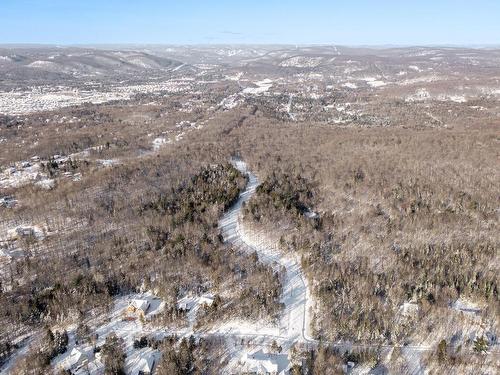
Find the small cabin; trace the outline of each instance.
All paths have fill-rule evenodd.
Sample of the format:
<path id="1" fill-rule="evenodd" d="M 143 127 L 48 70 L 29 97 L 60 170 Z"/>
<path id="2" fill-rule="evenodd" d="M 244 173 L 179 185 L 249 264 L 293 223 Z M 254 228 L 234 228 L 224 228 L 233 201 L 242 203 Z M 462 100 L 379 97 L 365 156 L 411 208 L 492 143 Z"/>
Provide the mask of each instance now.
<path id="1" fill-rule="evenodd" d="M 279 371 L 279 367 L 275 356 L 265 353 L 262 349 L 258 349 L 244 354 L 239 362 L 242 364 L 242 368 L 243 372 L 247 374 L 280 375 L 284 375 L 286 372 L 286 370 Z"/>
<path id="2" fill-rule="evenodd" d="M 131 314 L 135 314 L 144 317 L 147 313 L 150 307 L 150 303 L 148 300 L 144 299 L 136 299 L 132 300 L 127 308 L 127 312 Z"/>
<path id="3" fill-rule="evenodd" d="M 151 375 L 153 372 L 154 368 L 156 364 L 156 361 L 153 355 L 149 355 L 140 359 L 138 369 L 137 375 Z"/>
<path id="4" fill-rule="evenodd" d="M 211 294 L 204 294 L 206 295 L 201 296 L 199 300 L 200 305 L 206 304 L 206 305 L 210 306 L 213 304 L 214 300 L 214 296 Z"/>
<path id="5" fill-rule="evenodd" d="M 86 364 L 88 362 L 88 358 L 86 354 L 82 351 L 76 348 L 73 348 L 70 354 L 64 361 L 62 365 L 62 367 L 66 370 L 75 370 Z"/>

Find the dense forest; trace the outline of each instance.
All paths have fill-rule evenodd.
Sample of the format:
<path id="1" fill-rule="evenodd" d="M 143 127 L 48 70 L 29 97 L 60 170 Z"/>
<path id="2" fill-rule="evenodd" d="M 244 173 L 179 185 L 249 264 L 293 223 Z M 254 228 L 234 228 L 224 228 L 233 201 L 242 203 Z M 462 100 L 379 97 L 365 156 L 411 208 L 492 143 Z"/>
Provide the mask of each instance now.
<path id="1" fill-rule="evenodd" d="M 384 371 L 406 373 L 405 346 L 427 346 L 421 362 L 432 372 L 443 373 L 452 368 L 470 372 L 495 363 L 486 353 L 497 338 L 500 309 L 499 288 L 498 185 L 498 119 L 483 120 L 488 113 L 453 102 L 428 102 L 451 126 L 422 125 L 426 103 L 410 103 L 365 91 L 352 106 L 367 112 L 355 117 L 354 125 L 326 121 L 329 111 L 313 109 L 357 99 L 349 90 L 332 90 L 323 100 L 296 96 L 294 102 L 305 121 L 292 121 L 289 113 L 276 109 L 292 95 L 257 96 L 234 108 L 222 108 L 221 101 L 240 89 L 236 81 L 218 84 L 205 98 L 199 93 L 165 96 L 139 97 L 129 103 L 93 104 L 18 117 L 0 116 L 1 145 L 0 160 L 5 168 L 22 161 L 41 159 L 41 171 L 56 182 L 48 189 L 32 184 L 5 187 L 1 194 L 19 202 L 11 208 L 0 204 L 1 234 L 29 224 L 37 228 L 11 238 L 1 238 L 1 250 L 15 255 L 0 266 L 0 365 L 27 342 L 28 354 L 17 362 L 13 373 L 49 374 L 52 359 L 68 350 L 68 327 L 75 327 L 75 339 L 94 346 L 93 319 L 108 315 L 118 298 L 142 291 L 152 291 L 166 306 L 147 323 L 154 327 L 182 328 L 188 325 L 187 312 L 177 305 L 183 296 L 213 293 L 213 303 L 197 310 L 194 328 L 200 333 L 232 319 L 276 324 L 282 311 L 283 274 L 260 261 L 257 254 L 244 254 L 224 243 L 218 224 L 222 215 L 235 201 L 249 180 L 230 163 L 232 156 L 245 160 L 261 182 L 254 196 L 244 205 L 242 225 L 266 235 L 285 253 L 297 255 L 313 293 L 313 334 L 319 346 L 292 349 L 292 374 L 343 373 L 348 363 L 381 366 L 382 353 L 391 360 Z M 173 336 L 157 340 L 145 335 L 133 344 L 161 352 L 157 374 L 216 374 L 224 367 L 228 349 L 220 338 L 180 338 Z M 95 351 L 101 355 L 108 374 L 122 374 L 125 359 L 120 338 L 110 334 Z M 392 348 L 344 352 L 329 344 L 341 341 Z M 197 110 L 183 112 L 186 102 L 203 102 Z M 156 136 L 165 138 L 161 148 L 151 146 Z M 494 101 L 485 99 L 471 104 L 489 105 Z M 210 362 L 207 358 L 221 358 L 221 363 Z M 63 164 L 56 155 L 69 156 Z"/>
<path id="2" fill-rule="evenodd" d="M 305 131 L 287 132 L 285 127 L 269 131 L 280 152 L 270 151 L 266 141 L 258 146 L 263 152 L 256 157 L 249 156 L 261 173 L 262 183 L 245 210 L 245 224 L 269 234 L 283 250 L 301 255 L 303 268 L 313 282 L 318 308 L 315 329 L 318 337 L 332 340 L 345 339 L 361 342 L 402 343 L 421 339 L 423 330 L 431 332 L 433 326 L 455 314 L 450 308 L 456 300 L 462 298 L 478 301 L 483 305 L 482 316 L 487 325 L 498 320 L 499 308 L 498 248 L 500 244 L 495 229 L 497 220 L 495 187 L 498 180 L 490 160 L 486 162 L 478 151 L 464 156 L 458 151 L 480 141 L 491 146 L 488 130 L 467 135 L 458 131 L 435 140 L 430 132 L 414 132 L 410 135 L 397 130 L 384 132 L 368 130 L 364 132 L 339 131 L 326 140 L 330 130 L 321 128 L 315 135 Z M 416 314 L 403 313 L 407 305 L 415 306 Z M 442 338 L 451 339 L 450 332 L 444 333 Z M 436 347 L 440 338 L 435 336 Z M 316 141 L 316 148 L 309 148 Z"/>
<path id="3" fill-rule="evenodd" d="M 199 325 L 209 323 L 221 315 L 250 317 L 255 319 L 273 317 L 279 310 L 280 283 L 278 275 L 260 264 L 256 257 L 245 257 L 223 246 L 216 225 L 221 212 L 233 202 L 246 182 L 245 178 L 228 163 L 203 165 L 188 168 L 190 176 L 179 166 L 155 161 L 151 164 L 118 167 L 101 175 L 103 189 L 97 192 L 82 186 L 82 190 L 67 192 L 62 210 L 74 211 L 77 204 L 82 227 L 77 235 L 78 245 L 73 251 L 61 252 L 56 258 L 44 254 L 40 242 L 26 243 L 32 250 L 33 255 L 17 262 L 10 272 L 12 284 L 0 292 L 2 326 L 6 328 L 16 326 L 22 330 L 51 325 L 59 321 L 83 322 L 90 312 L 105 311 L 112 306 L 114 296 L 133 292 L 145 287 L 153 289 L 167 304 L 162 317 L 157 317 L 162 324 L 176 322 L 182 325 L 182 315 L 178 310 L 176 302 L 179 294 L 192 290 L 198 293 L 201 285 L 215 289 L 238 278 L 240 284 L 230 305 L 221 301 L 199 315 Z M 62 350 L 58 333 L 49 333 L 42 338 L 41 350 L 32 353 L 21 363 L 18 372 L 26 363 L 34 371 L 45 371 L 52 358 Z M 9 344 L 9 331 L 2 331 L 2 351 L 5 359 L 13 348 Z M 148 179 L 157 180 L 149 186 Z M 160 180 L 167 182 L 162 187 Z M 38 199 L 43 202 L 43 194 Z M 88 198 L 82 200 L 80 194 Z"/>

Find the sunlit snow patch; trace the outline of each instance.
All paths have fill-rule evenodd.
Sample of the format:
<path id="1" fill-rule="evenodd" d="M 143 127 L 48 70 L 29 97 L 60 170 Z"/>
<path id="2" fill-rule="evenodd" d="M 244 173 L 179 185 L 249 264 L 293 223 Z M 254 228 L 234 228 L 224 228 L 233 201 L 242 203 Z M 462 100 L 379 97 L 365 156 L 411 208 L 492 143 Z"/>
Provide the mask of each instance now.
<path id="1" fill-rule="evenodd" d="M 157 137 L 159 138 L 155 138 L 152 143 L 153 144 L 153 148 L 154 150 L 158 150 L 165 145 L 171 142 L 170 141 L 170 140 L 166 138 L 162 137 Z"/>
<path id="2" fill-rule="evenodd" d="M 258 87 L 249 87 L 244 89 L 243 92 L 245 94 L 251 94 L 256 95 L 261 94 L 266 92 L 272 87 L 273 83 L 273 81 L 269 79 L 264 79 L 264 80 L 253 83 Z"/>
<path id="3" fill-rule="evenodd" d="M 357 89 L 357 85 L 354 83 L 349 82 L 345 83 L 341 86 L 352 89 Z"/>

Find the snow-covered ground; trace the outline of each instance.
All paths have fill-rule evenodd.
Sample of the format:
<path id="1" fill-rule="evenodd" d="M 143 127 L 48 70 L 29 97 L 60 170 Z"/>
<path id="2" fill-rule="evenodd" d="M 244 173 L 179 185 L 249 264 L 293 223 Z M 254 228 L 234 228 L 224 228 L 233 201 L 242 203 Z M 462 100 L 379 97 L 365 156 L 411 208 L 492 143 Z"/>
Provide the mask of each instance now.
<path id="1" fill-rule="evenodd" d="M 19 187 L 27 184 L 33 181 L 43 181 L 48 178 L 47 174 L 43 171 L 40 163 L 30 163 L 23 166 L 21 164 L 23 163 L 17 163 L 20 165 L 11 166 L 4 170 L 0 172 L 0 189 L 12 187 Z"/>
<path id="2" fill-rule="evenodd" d="M 249 180 L 247 187 L 233 207 L 229 209 L 219 223 L 225 240 L 244 251 L 250 253 L 257 252 L 260 261 L 279 269 L 285 266 L 286 274 L 283 289 L 282 301 L 285 307 L 280 321 L 280 336 L 285 337 L 291 341 L 307 341 L 310 337 L 309 332 L 310 318 L 306 311 L 307 300 L 311 298 L 305 278 L 296 259 L 289 256 L 284 256 L 274 244 L 266 240 L 263 234 L 249 231 L 241 224 L 240 215 L 243 203 L 250 199 L 259 184 L 257 177 L 248 170 L 246 164 L 241 161 L 236 161 L 235 166 L 240 172 L 248 174 Z"/>
<path id="3" fill-rule="evenodd" d="M 449 93 L 438 93 L 432 94 L 425 88 L 420 88 L 415 91 L 414 95 L 413 93 L 405 97 L 405 102 L 423 102 L 431 100 L 436 100 L 444 102 L 466 103 L 468 101 L 467 96 L 463 94 Z"/>
<path id="4" fill-rule="evenodd" d="M 28 353 L 31 344 L 33 340 L 33 336 L 26 336 L 24 335 L 17 339 L 12 343 L 20 348 L 14 352 L 10 357 L 3 365 L 0 369 L 0 374 L 10 374 L 11 370 L 16 364 L 17 360 L 21 358 Z"/>
<path id="5" fill-rule="evenodd" d="M 237 93 L 229 96 L 223 99 L 219 104 L 219 106 L 223 108 L 228 110 L 236 107 L 240 104 L 244 102 L 244 98 Z"/>
<path id="6" fill-rule="evenodd" d="M 29 91 L 7 92 L 0 92 L 0 113 L 12 115 L 16 115 L 27 114 L 40 111 L 51 110 L 71 106 L 79 105 L 87 102 L 95 104 L 99 104 L 117 100 L 129 100 L 137 94 L 144 93 L 148 94 L 161 92 L 170 93 L 178 93 L 192 88 L 193 82 L 187 79 L 174 79 L 164 82 L 158 82 L 136 85 L 131 85 L 110 87 L 108 91 L 100 91 L 92 89 L 76 89 L 68 87 L 37 87 Z"/>
<path id="7" fill-rule="evenodd" d="M 144 365 L 146 359 L 154 358 L 157 363 L 160 356 L 160 352 L 147 347 L 139 349 L 134 348 L 134 341 L 146 335 L 165 336 L 169 332 L 151 327 L 147 322 L 164 308 L 164 302 L 148 292 L 124 296 L 117 299 L 111 312 L 95 329 L 97 339 L 94 344 L 86 343 L 77 344 L 75 338 L 75 326 L 67 328 L 69 340 L 66 352 L 56 357 L 52 362 L 53 368 L 58 369 L 68 368 L 74 359 L 72 357 L 81 356 L 79 363 L 71 368 L 74 374 L 102 374 L 104 367 L 99 355 L 94 352 L 93 347 L 101 347 L 109 334 L 114 333 L 123 340 L 123 348 L 126 354 L 125 370 L 127 374 L 136 374 Z M 147 301 L 148 307 L 143 319 L 139 314 L 126 311 L 134 300 Z"/>
<path id="8" fill-rule="evenodd" d="M 196 317 L 199 309 L 205 304 L 209 306 L 213 304 L 214 296 L 209 293 L 200 296 L 188 294 L 183 297 L 177 301 L 177 305 L 179 309 L 187 311 L 186 317 L 188 322 L 188 326 L 186 330 L 182 332 L 182 336 L 187 336 L 194 333 L 194 328 L 196 321 Z"/>
<path id="9" fill-rule="evenodd" d="M 477 304 L 464 298 L 459 298 L 461 299 L 457 299 L 452 305 L 452 308 L 459 311 L 469 314 L 480 314 L 482 310 L 480 306 Z"/>
<path id="10" fill-rule="evenodd" d="M 71 160 L 84 160 L 88 158 L 92 149 L 97 150 L 101 146 L 89 148 L 80 152 L 75 153 L 68 156 L 55 155 L 51 158 L 47 160 L 41 160 L 37 155 L 29 160 L 19 161 L 0 171 L 0 190 L 10 188 L 18 188 L 26 185 L 33 184 L 40 188 L 49 190 L 55 187 L 56 183 L 56 178 L 51 178 L 49 176 L 44 166 L 51 162 L 57 163 L 59 167 L 63 166 Z M 82 177 L 81 173 L 64 172 L 59 174 L 57 178 L 62 178 L 70 179 L 74 181 L 80 181 Z M 95 160 L 104 166 L 110 166 L 116 163 L 112 160 Z M 5 205 L 2 200 L 1 205 Z"/>
<path id="11" fill-rule="evenodd" d="M 267 264 L 276 265 L 278 268 L 285 267 L 286 273 L 283 285 L 283 294 L 281 300 L 285 307 L 280 320 L 280 334 L 286 337 L 290 342 L 307 341 L 310 337 L 309 331 L 310 321 L 310 317 L 307 313 L 310 305 L 310 292 L 308 289 L 307 282 L 296 259 L 291 256 L 284 256 L 279 250 L 274 243 L 267 241 L 264 233 L 254 232 L 247 230 L 240 222 L 237 229 L 238 230 L 242 241 L 247 244 L 251 251 L 256 251 L 261 261 Z"/>
<path id="12" fill-rule="evenodd" d="M 425 368 L 422 364 L 422 352 L 413 348 L 409 347 L 403 347 L 401 353 L 407 364 L 407 371 L 406 371 L 408 375 L 422 375 L 426 374 Z"/>
<path id="13" fill-rule="evenodd" d="M 243 92 L 245 94 L 250 94 L 257 95 L 262 94 L 268 91 L 273 85 L 273 81 L 269 79 L 264 79 L 264 80 L 253 83 L 258 87 L 249 87 L 244 89 Z"/>
<path id="14" fill-rule="evenodd" d="M 247 253 L 257 253 L 260 261 L 277 269 L 284 268 L 286 273 L 283 284 L 283 294 L 281 300 L 284 305 L 279 325 L 275 327 L 238 321 L 224 323 L 220 330 L 213 333 L 219 333 L 227 338 L 238 337 L 252 338 L 254 344 L 258 341 L 260 345 L 253 346 L 252 350 L 266 347 L 271 341 L 276 340 L 285 353 L 294 343 L 318 344 L 317 340 L 313 339 L 310 334 L 311 322 L 311 313 L 313 306 L 313 302 L 309 285 L 299 265 L 298 259 L 281 253 L 276 244 L 268 240 L 265 234 L 253 231 L 243 225 L 241 221 L 241 211 L 243 204 L 251 198 L 259 184 L 258 178 L 248 170 L 247 165 L 239 160 L 234 162 L 235 167 L 249 178 L 248 184 L 238 200 L 226 213 L 220 221 L 219 225 L 225 241 Z M 423 370 L 420 361 L 423 353 L 433 349 L 432 347 L 421 345 L 414 346 L 408 345 L 403 352 L 405 359 L 409 362 L 408 366 L 413 374 L 420 374 Z M 381 348 L 385 350 L 393 349 L 392 345 L 353 344 L 346 342 L 329 343 L 341 351 L 356 349 L 372 349 Z M 248 353 L 249 347 L 234 351 L 233 355 L 241 359 L 237 360 L 233 359 L 228 367 L 233 371 L 237 368 L 244 368 L 244 358 Z M 275 358 L 276 354 L 268 354 L 268 359 L 272 362 Z"/>
<path id="15" fill-rule="evenodd" d="M 164 137 L 158 137 L 154 139 L 152 143 L 153 147 L 154 150 L 158 150 L 163 146 L 170 142 L 170 140 Z"/>
<path id="16" fill-rule="evenodd" d="M 219 224 L 225 241 L 247 253 L 257 253 L 260 261 L 278 270 L 284 268 L 286 273 L 283 283 L 283 293 L 281 300 L 284 306 L 278 326 L 271 326 L 263 324 L 252 324 L 239 321 L 228 322 L 217 328 L 219 333 L 233 335 L 252 335 L 270 340 L 276 340 L 280 342 L 284 349 L 289 349 L 295 342 L 303 342 L 314 341 L 310 336 L 310 319 L 309 308 L 311 304 L 311 296 L 306 279 L 302 272 L 297 259 L 290 256 L 284 256 L 274 244 L 267 241 L 263 234 L 250 231 L 241 224 L 241 211 L 243 204 L 251 198 L 259 184 L 257 177 L 248 170 L 246 164 L 242 161 L 235 161 L 235 167 L 243 173 L 247 174 L 249 179 L 247 187 L 233 207 L 226 212 Z"/>
<path id="17" fill-rule="evenodd" d="M 367 78 L 362 78 L 361 81 L 365 81 L 368 85 L 374 88 L 382 87 L 387 85 L 387 83 L 378 79 L 378 77 L 365 77 Z"/>
<path id="18" fill-rule="evenodd" d="M 295 56 L 281 62 L 278 66 L 284 67 L 307 68 L 312 68 L 317 67 L 323 62 L 323 58 L 321 57 L 296 56 Z"/>
<path id="19" fill-rule="evenodd" d="M 188 325 L 182 328 L 154 327 L 148 324 L 149 318 L 163 309 L 164 303 L 150 293 L 125 296 L 118 298 L 111 313 L 95 325 L 94 332 L 98 334 L 97 346 L 102 345 L 109 334 L 113 332 L 124 341 L 124 348 L 127 354 L 126 367 L 128 374 L 145 365 L 145 359 L 155 358 L 156 362 L 161 354 L 148 348 L 133 349 L 133 341 L 145 335 L 152 336 L 160 339 L 174 333 L 180 338 L 192 335 L 196 337 L 223 337 L 228 345 L 228 364 L 224 373 L 232 374 L 262 365 L 281 370 L 288 368 L 290 362 L 286 354 L 295 343 L 317 345 L 318 341 L 311 337 L 310 333 L 313 304 L 310 287 L 300 267 L 300 263 L 296 257 L 282 253 L 275 242 L 270 241 L 264 233 L 252 230 L 244 225 L 241 220 L 241 211 L 244 203 L 251 198 L 259 184 L 258 178 L 250 172 L 244 162 L 238 160 L 233 163 L 237 169 L 248 176 L 247 186 L 233 206 L 222 217 L 219 224 L 225 242 L 247 253 L 257 253 L 259 260 L 277 270 L 284 271 L 285 275 L 282 282 L 283 292 L 281 299 L 284 307 L 278 324 L 262 322 L 248 322 L 241 320 L 233 320 L 217 324 L 207 331 L 196 332 L 194 328 L 196 319 L 196 312 L 203 303 L 210 303 L 213 296 L 209 294 L 198 296 L 188 295 L 178 301 L 179 306 L 187 310 Z M 53 367 L 62 367 L 69 356 L 82 353 L 94 374 L 102 372 L 102 363 L 94 354 L 89 344 L 77 345 L 74 338 L 75 327 L 68 328 L 70 344 L 66 353 L 54 359 Z M 425 371 L 421 364 L 422 353 L 434 350 L 432 346 L 419 345 L 413 346 L 403 346 L 402 355 L 408 363 L 408 371 L 413 374 L 421 374 Z M 127 319 L 124 313 L 133 299 L 149 300 L 149 307 L 144 318 Z M 378 349 L 390 350 L 395 347 L 391 345 L 353 344 L 347 342 L 328 343 L 342 352 L 355 349 Z M 476 306 L 464 301 L 458 301 L 453 307 L 459 310 L 475 313 Z M 402 306 L 402 314 L 413 312 L 415 308 L 410 302 Z M 269 350 L 274 341 L 281 347 L 281 354 Z"/>
<path id="20" fill-rule="evenodd" d="M 341 86 L 352 89 L 357 89 L 357 85 L 355 83 L 347 82 L 345 83 Z"/>

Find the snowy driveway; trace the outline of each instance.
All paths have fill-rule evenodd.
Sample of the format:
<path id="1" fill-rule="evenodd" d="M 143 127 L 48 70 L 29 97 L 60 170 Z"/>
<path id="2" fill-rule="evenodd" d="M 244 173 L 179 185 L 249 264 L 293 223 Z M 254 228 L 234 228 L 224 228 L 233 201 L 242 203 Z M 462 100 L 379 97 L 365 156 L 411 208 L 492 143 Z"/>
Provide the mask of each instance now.
<path id="1" fill-rule="evenodd" d="M 256 176 L 249 171 L 246 164 L 242 161 L 235 161 L 235 166 L 240 172 L 248 176 L 247 186 L 233 206 L 224 215 L 219 224 L 225 242 L 229 243 L 247 253 L 257 253 L 260 261 L 275 268 L 281 269 L 283 266 L 286 272 L 283 283 L 283 294 L 280 301 L 285 305 L 280 320 L 278 336 L 291 343 L 299 341 L 303 342 L 312 340 L 309 333 L 310 327 L 310 293 L 307 283 L 296 258 L 281 253 L 274 244 L 267 242 L 265 236 L 258 233 L 248 232 L 241 223 L 241 211 L 244 203 L 248 201 L 255 192 L 259 182 Z"/>

